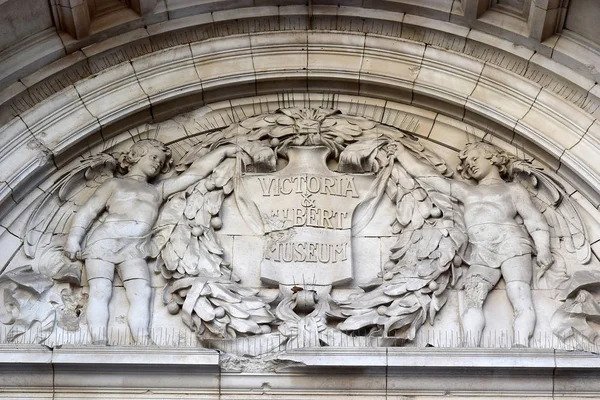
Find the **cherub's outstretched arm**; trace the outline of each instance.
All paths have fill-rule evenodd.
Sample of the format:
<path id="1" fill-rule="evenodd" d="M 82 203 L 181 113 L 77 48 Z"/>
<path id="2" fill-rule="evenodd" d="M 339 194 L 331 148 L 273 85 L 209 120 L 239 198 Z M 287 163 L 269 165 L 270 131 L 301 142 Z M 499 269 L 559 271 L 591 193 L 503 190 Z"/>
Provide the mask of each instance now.
<path id="1" fill-rule="evenodd" d="M 537 264 L 544 269 L 548 269 L 554 262 L 550 247 L 550 229 L 544 217 L 538 209 L 534 205 L 529 193 L 524 187 L 519 184 L 511 184 L 511 194 L 518 213 L 522 217 L 526 228 L 533 240 L 537 251 Z"/>
<path id="2" fill-rule="evenodd" d="M 100 186 L 96 190 L 93 194 L 74 215 L 64 249 L 65 254 L 69 259 L 74 260 L 78 258 L 81 250 L 81 242 L 94 220 L 105 210 L 108 200 L 113 192 L 112 181 L 110 180 L 105 182 Z"/>
<path id="3" fill-rule="evenodd" d="M 237 146 L 233 145 L 224 145 L 214 150 L 193 162 L 185 172 L 175 177 L 167 179 L 161 182 L 163 187 L 163 198 L 166 198 L 175 193 L 185 190 L 191 185 L 199 181 L 212 172 L 214 168 L 220 164 L 226 157 L 233 157 L 237 151 Z"/>
<path id="4" fill-rule="evenodd" d="M 461 200 L 464 198 L 467 185 L 462 182 L 453 181 L 444 177 L 432 166 L 427 164 L 420 160 L 412 154 L 403 146 L 397 143 L 391 146 L 396 146 L 395 153 L 395 157 L 409 175 L 418 178 L 423 182 L 441 192 Z"/>

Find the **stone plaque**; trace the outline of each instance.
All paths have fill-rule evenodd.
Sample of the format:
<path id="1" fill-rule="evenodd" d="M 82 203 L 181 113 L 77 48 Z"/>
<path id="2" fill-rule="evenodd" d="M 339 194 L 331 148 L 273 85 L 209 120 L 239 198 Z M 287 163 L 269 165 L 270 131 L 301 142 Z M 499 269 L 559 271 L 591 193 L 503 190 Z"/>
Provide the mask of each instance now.
<path id="1" fill-rule="evenodd" d="M 326 160 L 329 150 L 321 146 L 308 146 L 306 147 L 292 147 L 288 150 L 289 164 L 281 171 L 271 174 L 253 174 L 244 176 L 244 180 L 254 201 L 262 215 L 267 238 L 261 268 L 261 279 L 268 283 L 290 285 L 333 285 L 347 282 L 352 279 L 351 231 L 353 211 L 372 183 L 373 175 L 356 175 L 336 173 L 327 168 Z"/>

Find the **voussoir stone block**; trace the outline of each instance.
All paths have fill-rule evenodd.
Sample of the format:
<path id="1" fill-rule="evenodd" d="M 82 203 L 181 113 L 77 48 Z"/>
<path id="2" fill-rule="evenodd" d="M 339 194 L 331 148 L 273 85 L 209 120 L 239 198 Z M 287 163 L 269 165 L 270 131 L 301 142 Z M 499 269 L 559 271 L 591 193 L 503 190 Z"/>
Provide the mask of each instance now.
<path id="1" fill-rule="evenodd" d="M 598 162 L 600 155 L 600 122 L 594 121 L 582 138 L 571 148 L 567 149 L 561 158 L 562 162 L 567 163 L 572 169 L 576 170 L 589 185 L 596 187 L 600 184 L 600 162 Z"/>
<path id="2" fill-rule="evenodd" d="M 35 138 L 22 120 L 18 117 L 0 129 L 0 162 L 2 166 L 0 169 L 0 182 L 5 182 L 11 189 L 13 199 L 18 202 L 29 191 L 31 185 L 35 185 L 45 178 L 54 168 L 52 161 L 52 153 L 43 142 Z"/>
<path id="3" fill-rule="evenodd" d="M 499 67 L 490 64 L 486 64 L 482 71 L 479 81 L 473 92 L 469 97 L 466 104 L 467 109 L 486 115 L 507 128 L 513 129 L 519 119 L 523 118 L 530 108 L 541 89 L 539 85 L 533 83 L 523 78 L 516 74 L 511 73 Z"/>
<path id="4" fill-rule="evenodd" d="M 54 95 L 44 102 L 20 115 L 35 137 L 54 153 L 58 155 L 78 142 L 100 129 L 98 119 L 91 114 L 85 106 L 74 87 L 71 86 Z"/>
<path id="5" fill-rule="evenodd" d="M 375 83 L 389 85 L 407 90 L 412 91 L 413 84 L 418 75 L 425 48 L 425 44 L 399 39 L 392 39 L 378 35 L 368 34 L 365 41 L 364 60 L 360 72 L 360 78 L 361 84 L 368 83 Z"/>
<path id="6" fill-rule="evenodd" d="M 548 151 L 552 154 L 558 157 L 565 149 L 569 149 L 579 142 L 584 134 L 593 122 L 593 118 L 579 108 L 566 101 L 562 98 L 551 92 L 545 89 L 542 89 L 529 111 L 522 118 L 517 124 L 516 131 L 521 133 L 535 142 L 540 144 Z"/>
<path id="7" fill-rule="evenodd" d="M 138 111 L 149 107 L 150 103 L 146 94 L 143 90 L 139 83 L 131 63 L 124 63 L 103 71 L 103 72 L 86 79 L 75 84 L 76 91 L 80 96 L 85 106 L 93 116 L 97 118 L 102 127 L 115 122 Z"/>
<path id="8" fill-rule="evenodd" d="M 449 51 L 432 47 L 427 47 L 424 54 L 422 66 L 415 83 L 414 91 L 423 94 L 446 101 L 452 104 L 460 105 L 464 105 L 468 97 L 473 91 L 477 83 L 477 79 L 482 72 L 484 65 L 482 61 Z"/>
<path id="9" fill-rule="evenodd" d="M 132 60 L 132 65 L 138 78 L 140 85 L 149 98 L 152 104 L 167 100 L 174 97 L 201 91 L 201 82 L 194 65 L 191 50 L 189 45 L 181 45 L 149 54 Z"/>
<path id="10" fill-rule="evenodd" d="M 422 137 L 427 137 L 429 134 L 436 118 L 437 113 L 414 106 L 388 101 L 385 106 L 385 111 L 382 119 L 382 123 L 416 134 Z"/>
<path id="11" fill-rule="evenodd" d="M 307 71 L 315 76 L 325 76 L 331 79 L 345 80 L 350 79 L 355 80 L 359 75 L 363 57 L 363 49 L 365 45 L 365 35 L 352 33 L 340 34 L 325 32 L 309 32 L 307 37 L 308 43 L 308 58 Z"/>
<path id="12" fill-rule="evenodd" d="M 249 82 L 253 82 L 255 78 L 254 68 L 252 62 L 250 40 L 249 36 L 245 35 L 218 39 L 214 39 L 190 44 L 191 49 L 196 69 L 200 78 L 204 90 L 217 86 L 237 85 Z"/>
<path id="13" fill-rule="evenodd" d="M 250 44 L 252 48 L 252 61 L 257 75 L 257 79 L 278 79 L 284 77 L 305 77 L 308 63 L 307 40 L 307 36 L 306 32 L 294 31 L 263 34 L 265 33 L 252 34 L 250 37 Z"/>

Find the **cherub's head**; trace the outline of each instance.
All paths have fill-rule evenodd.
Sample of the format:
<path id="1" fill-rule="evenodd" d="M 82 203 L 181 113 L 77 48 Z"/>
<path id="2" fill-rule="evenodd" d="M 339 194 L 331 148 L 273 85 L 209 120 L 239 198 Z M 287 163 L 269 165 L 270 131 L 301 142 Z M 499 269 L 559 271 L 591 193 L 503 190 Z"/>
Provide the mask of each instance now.
<path id="1" fill-rule="evenodd" d="M 173 163 L 171 150 L 163 143 L 157 140 L 151 139 L 144 139 L 133 144 L 130 148 L 127 153 L 123 153 L 119 158 L 119 168 L 122 173 L 127 173 L 134 165 L 138 164 L 143 157 L 149 157 L 151 156 L 160 158 L 160 166 L 152 175 L 156 176 L 160 173 L 165 173 L 169 171 L 172 163 Z"/>
<path id="2" fill-rule="evenodd" d="M 458 155 L 460 162 L 457 169 L 463 178 L 480 180 L 488 174 L 490 168 L 496 168 L 503 179 L 507 174 L 507 166 L 509 162 L 509 157 L 504 151 L 490 144 L 484 142 L 468 143 Z"/>

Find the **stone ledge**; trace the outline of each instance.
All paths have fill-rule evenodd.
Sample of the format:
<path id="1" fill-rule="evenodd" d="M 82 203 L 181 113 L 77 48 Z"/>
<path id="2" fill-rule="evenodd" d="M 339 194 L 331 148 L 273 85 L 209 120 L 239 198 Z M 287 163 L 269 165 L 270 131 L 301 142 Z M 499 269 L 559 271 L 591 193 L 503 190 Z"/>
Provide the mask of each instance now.
<path id="1" fill-rule="evenodd" d="M 93 363 L 99 365 L 125 365 L 129 364 L 142 365 L 151 365 L 172 366 L 179 365 L 212 366 L 218 365 L 219 355 L 216 351 L 200 348 L 187 347 L 135 346 L 114 347 L 110 346 L 63 346 L 52 350 L 51 364 L 77 364 L 81 365 Z"/>
<path id="2" fill-rule="evenodd" d="M 362 399 L 383 399 L 387 396 L 411 396 L 416 399 L 443 396 L 506 396 L 516 399 L 520 396 L 549 398 L 553 396 L 587 397 L 600 395 L 600 384 L 596 381 L 600 368 L 600 356 L 591 353 L 530 349 L 446 348 L 309 348 L 283 353 L 272 359 L 256 360 L 219 355 L 216 351 L 191 347 L 107 347 L 97 346 L 50 348 L 42 346 L 13 346 L 1 345 L 0 350 L 0 363 L 7 372 L 0 381 L 3 395 L 15 399 L 45 397 L 50 394 L 57 398 L 102 398 L 121 399 L 171 399 L 186 393 L 186 398 L 206 398 L 251 399 L 255 396 L 275 396 L 282 399 L 321 399 L 325 396 L 358 396 Z"/>

